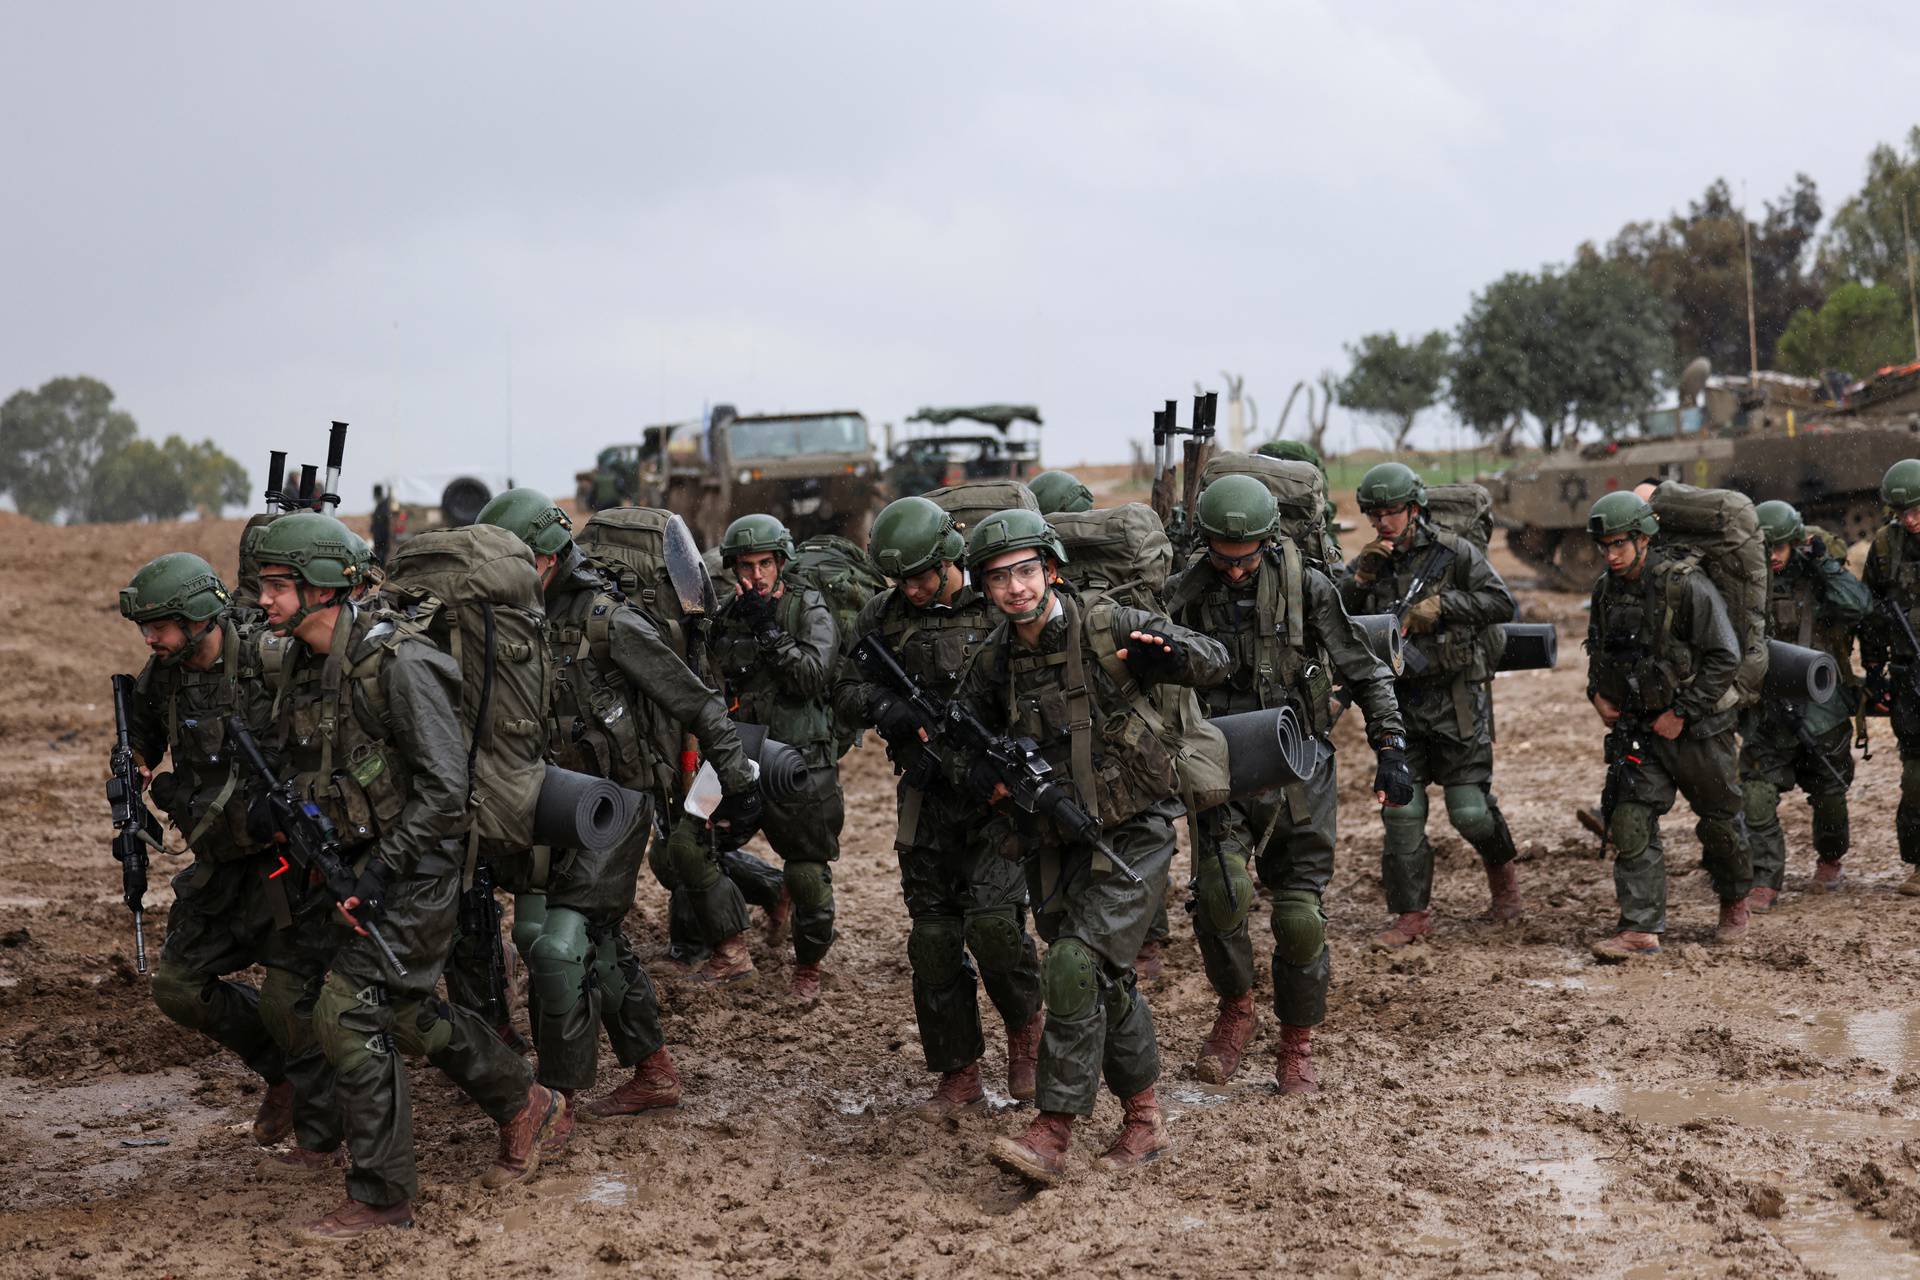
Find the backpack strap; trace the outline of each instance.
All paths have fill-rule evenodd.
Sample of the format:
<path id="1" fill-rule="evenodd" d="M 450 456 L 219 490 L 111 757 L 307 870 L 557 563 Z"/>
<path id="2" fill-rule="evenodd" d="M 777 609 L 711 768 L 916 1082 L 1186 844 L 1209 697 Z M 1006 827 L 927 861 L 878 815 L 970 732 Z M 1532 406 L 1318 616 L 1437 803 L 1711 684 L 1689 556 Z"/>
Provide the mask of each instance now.
<path id="1" fill-rule="evenodd" d="M 1110 612 L 1097 598 L 1087 615 L 1068 594 L 1060 597 L 1066 616 L 1065 650 L 1066 706 L 1069 719 L 1071 773 L 1084 805 L 1097 816 L 1099 797 L 1093 765 L 1093 700 L 1081 646 L 1088 617 L 1095 623 L 1092 640 L 1099 663 L 1110 671 L 1115 662 Z M 1111 861 L 1097 851 L 1092 860 L 1093 870 L 1103 874 L 1112 871 Z"/>

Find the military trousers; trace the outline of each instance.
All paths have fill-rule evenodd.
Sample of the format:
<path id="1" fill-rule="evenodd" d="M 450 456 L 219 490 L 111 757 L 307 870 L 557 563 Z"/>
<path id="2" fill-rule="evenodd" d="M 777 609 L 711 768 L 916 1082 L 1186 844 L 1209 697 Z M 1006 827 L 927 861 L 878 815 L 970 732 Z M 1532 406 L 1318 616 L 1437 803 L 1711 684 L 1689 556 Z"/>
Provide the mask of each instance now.
<path id="1" fill-rule="evenodd" d="M 1132 967 L 1154 914 L 1164 898 L 1175 845 L 1172 823 L 1182 814 L 1178 803 L 1161 802 L 1108 830 L 1109 845 L 1141 878 L 1137 884 L 1116 870 L 1096 869 L 1096 851 L 1086 845 L 1050 845 L 1027 859 L 1028 892 L 1038 933 L 1049 945 L 1042 967 L 1046 1016 L 1038 1063 L 1036 1105 L 1042 1111 L 1090 1115 L 1102 1078 L 1117 1096 L 1126 1098 L 1151 1086 L 1159 1078 L 1159 1056 L 1148 1002 L 1137 986 Z"/>
<path id="2" fill-rule="evenodd" d="M 831 745 L 809 748 L 808 782 L 801 794 L 784 801 L 767 800 L 763 811 L 762 834 L 782 861 L 784 886 L 793 904 L 792 926 L 795 960 L 802 964 L 819 964 L 833 944 L 835 919 L 831 864 L 839 855 L 839 838 L 844 822 L 844 800 Z"/>
<path id="3" fill-rule="evenodd" d="M 718 943 L 745 930 L 750 922 L 747 906 L 775 909 L 786 889 L 782 871 L 743 849 L 716 852 L 702 821 L 683 816 L 668 836 L 655 838 L 647 861 L 656 879 L 669 893 L 668 923 L 670 959 L 688 968 L 702 963 Z"/>
<path id="4" fill-rule="evenodd" d="M 1407 755 L 1415 791 L 1413 802 L 1398 808 L 1383 808 L 1382 882 L 1389 910 L 1396 915 L 1430 908 L 1435 857 L 1427 833 L 1430 787 L 1440 787 L 1450 822 L 1489 867 L 1502 865 L 1517 856 L 1509 830 L 1490 788 L 1493 766 L 1491 687 L 1485 683 L 1467 683 L 1456 693 L 1451 682 L 1422 682 L 1415 684 L 1403 681 L 1396 688 L 1409 698 L 1403 709 L 1408 718 Z M 1463 733 L 1459 724 L 1462 713 L 1471 717 L 1471 728 Z"/>
<path id="5" fill-rule="evenodd" d="M 1777 810 L 1781 795 L 1798 787 L 1806 794 L 1813 818 L 1813 842 L 1818 859 L 1838 862 L 1848 850 L 1851 836 L 1846 795 L 1854 774 L 1850 725 L 1844 722 L 1817 736 L 1811 749 L 1789 728 L 1766 716 L 1750 716 L 1740 753 L 1744 824 L 1751 850 L 1754 884 L 1778 891 L 1783 885 L 1788 850 Z"/>
<path id="6" fill-rule="evenodd" d="M 1897 741 L 1902 765 L 1900 795 L 1895 814 L 1896 837 L 1900 859 L 1909 866 L 1920 866 L 1920 704 L 1914 693 L 1912 675 L 1904 666 L 1896 665 L 1893 669 L 1893 688 L 1889 721 Z"/>
<path id="7" fill-rule="evenodd" d="M 1731 725 L 1713 733 L 1698 735 L 1690 725 L 1679 739 L 1670 741 L 1648 731 L 1639 736 L 1638 759 L 1620 765 L 1618 791 L 1608 815 L 1609 840 L 1615 851 L 1614 874 L 1621 930 L 1660 933 L 1666 928 L 1666 871 L 1658 820 L 1671 809 L 1677 795 L 1684 795 L 1696 814 L 1695 831 L 1702 844 L 1703 859 L 1721 903 L 1743 899 L 1754 883 L 1751 852 L 1739 822 L 1742 796 L 1738 781 L 1738 749 Z"/>

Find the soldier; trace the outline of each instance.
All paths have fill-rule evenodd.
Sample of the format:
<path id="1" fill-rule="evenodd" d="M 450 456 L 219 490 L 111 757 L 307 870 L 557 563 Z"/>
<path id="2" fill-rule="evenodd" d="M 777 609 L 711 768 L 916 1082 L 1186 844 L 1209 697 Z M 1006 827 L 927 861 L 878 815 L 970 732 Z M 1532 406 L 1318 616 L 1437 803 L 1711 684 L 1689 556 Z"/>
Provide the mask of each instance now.
<path id="1" fill-rule="evenodd" d="M 372 556 L 375 563 L 382 569 L 386 568 L 391 551 L 393 512 L 390 498 L 383 485 L 374 485 L 372 491 L 375 500 L 371 518 Z"/>
<path id="2" fill-rule="evenodd" d="M 590 567 L 570 536 L 571 519 L 543 493 L 520 487 L 493 497 L 476 520 L 508 530 L 528 546 L 541 579 L 553 676 L 547 738 L 551 763 L 638 790 L 650 798 L 620 843 L 605 851 L 556 850 L 498 861 L 503 883 L 517 892 L 515 939 L 529 966 L 538 1082 L 572 1099 L 596 1080 L 600 1026 L 632 1078 L 582 1109 L 590 1117 L 607 1118 L 678 1105 L 683 1089 L 665 1042 L 655 990 L 624 932 L 656 806 L 663 812 L 675 803 L 677 758 L 661 759 L 659 720 L 691 728 L 727 789 L 715 819 L 741 839 L 750 838 L 761 808 L 757 782 L 718 695 L 698 680 L 641 612 Z M 570 1113 L 555 1132 L 562 1142 L 571 1126 Z"/>
<path id="3" fill-rule="evenodd" d="M 1615 884 L 1621 911 L 1617 933 L 1593 945 L 1592 952 L 1604 962 L 1658 953 L 1665 924 L 1666 874 L 1657 821 L 1683 793 L 1697 815 L 1695 830 L 1721 906 L 1715 940 L 1732 943 L 1745 935 L 1748 919 L 1746 899 L 1753 877 L 1750 850 L 1740 828 L 1734 708 L 1724 705 L 1741 657 L 1720 593 L 1694 562 L 1648 546 L 1659 525 L 1650 504 L 1633 492 L 1616 491 L 1597 500 L 1587 526 L 1608 568 L 1593 590 L 1586 648 L 1589 659 L 1588 697 L 1609 729 L 1606 811 L 1608 839 L 1615 851 Z"/>
<path id="4" fill-rule="evenodd" d="M 820 998 L 821 965 L 835 937 L 831 863 L 838 858 L 844 806 L 838 778 L 832 699 L 838 643 L 833 617 L 818 591 L 785 583 L 780 573 L 796 551 L 787 527 L 771 515 L 753 514 L 732 521 L 719 544 L 724 565 L 736 576 L 737 590 L 718 618 L 709 641 L 736 721 L 766 726 L 770 736 L 801 751 L 808 764 L 808 782 L 801 796 L 765 804 L 763 828 L 768 842 L 784 862 L 783 877 L 792 906 L 791 925 L 796 962 L 789 987 L 794 998 L 808 1004 Z M 745 956 L 737 935 L 715 948 L 717 962 L 722 948 L 732 946 Z"/>
<path id="5" fill-rule="evenodd" d="M 1267 486 L 1251 475 L 1227 475 L 1209 485 L 1196 504 L 1196 522 L 1208 549 L 1167 584 L 1168 613 L 1175 620 L 1224 644 L 1233 663 L 1227 680 L 1200 692 L 1209 717 L 1290 705 L 1315 735 L 1324 739 L 1331 729 L 1333 684 L 1342 680 L 1362 706 L 1377 761 L 1374 791 L 1383 804 L 1404 805 L 1415 795 L 1391 674 L 1347 616 L 1332 582 L 1279 533 L 1277 504 Z M 1274 1074 L 1282 1093 L 1312 1092 L 1318 1087 L 1310 1050 L 1312 1028 L 1324 1021 L 1331 968 L 1322 898 L 1335 866 L 1338 777 L 1331 757 L 1313 778 L 1246 802 L 1229 802 L 1200 814 L 1190 908 L 1207 976 L 1220 1000 L 1217 1019 L 1196 1060 L 1196 1073 L 1210 1083 L 1224 1083 L 1236 1073 L 1253 1030 L 1253 950 L 1247 921 L 1255 897 L 1248 861 L 1272 893 L 1274 1012 L 1283 1030 Z"/>
<path id="6" fill-rule="evenodd" d="M 956 784 L 921 752 L 926 727 L 901 698 L 851 671 L 840 687 L 837 699 L 861 723 L 876 726 L 901 771 L 895 846 L 911 928 L 907 944 L 915 1012 L 927 1068 L 942 1074 L 933 1096 L 920 1110 L 930 1120 L 985 1103 L 978 1065 L 985 1044 L 977 1005 L 975 967 L 1008 1032 L 1008 1094 L 1017 1099 L 1033 1099 L 1042 1016 L 1038 957 L 1026 927 L 1026 880 L 1019 866 L 982 847 L 970 806 Z M 876 634 L 929 696 L 943 702 L 954 697 L 971 655 L 995 622 L 986 600 L 966 584 L 959 564 L 965 545 L 950 516 L 928 498 L 906 497 L 889 504 L 874 520 L 868 546 L 874 567 L 895 584 L 865 605 L 855 628 L 860 636 Z"/>
<path id="7" fill-rule="evenodd" d="M 1879 493 L 1891 516 L 1873 538 L 1862 577 L 1879 608 L 1859 635 L 1867 693 L 1879 709 L 1886 710 L 1901 753 L 1901 793 L 1894 820 L 1900 859 L 1913 869 L 1898 891 L 1909 896 L 1920 895 L 1920 694 L 1915 684 L 1919 659 L 1907 634 L 1920 614 L 1920 459 L 1905 459 L 1892 464 L 1883 477 Z M 1907 628 L 1899 628 L 1883 611 L 1895 611 L 1907 619 Z"/>
<path id="8" fill-rule="evenodd" d="M 327 1163 L 342 1141 L 327 1062 L 314 1044 L 289 1053 L 261 1019 L 258 991 L 229 977 L 257 963 L 300 963 L 290 952 L 327 934 L 328 903 L 290 904 L 283 885 L 271 877 L 271 826 L 248 813 L 253 786 L 227 741 L 226 716 L 238 713 L 262 736 L 271 722 L 272 691 L 262 677 L 258 633 L 235 624 L 228 595 L 211 566 L 199 556 L 176 551 L 142 566 L 119 596 L 120 612 L 138 625 L 152 656 L 138 679 L 130 711 L 129 740 L 150 794 L 194 854 L 193 864 L 176 875 L 165 940 L 151 983 L 155 1003 L 174 1021 L 210 1037 L 236 1054 L 267 1086 L 251 1129 L 256 1144 L 271 1147 L 292 1133 L 303 1154 L 290 1164 Z M 305 963 L 325 965 L 325 942 Z M 170 756 L 171 772 L 155 773 L 163 754 Z M 297 904 L 301 927 L 276 927 L 291 924 Z"/>
<path id="9" fill-rule="evenodd" d="M 564 1097 L 531 1080 L 531 1070 L 476 1013 L 441 1002 L 434 990 L 454 939 L 467 824 L 468 730 L 460 718 L 461 672 L 451 657 L 350 597 L 357 573 L 347 529 L 329 515 L 299 511 L 273 522 L 254 544 L 260 571 L 260 603 L 273 630 L 289 639 L 274 709 L 297 792 L 331 818 L 342 839 L 341 855 L 357 866 L 358 884 L 336 910 L 346 925 L 316 997 L 310 988 L 320 975 L 271 971 L 263 998 L 283 1005 L 268 1014 L 298 1027 L 311 1008 L 311 1028 L 335 1073 L 335 1093 L 351 1157 L 345 1205 L 299 1231 L 310 1244 L 353 1238 L 383 1226 L 411 1225 L 411 1201 L 418 1191 L 407 1075 L 398 1051 L 426 1056 L 500 1125 L 499 1153 L 481 1184 L 495 1189 L 529 1178 L 566 1107 Z M 407 973 L 395 973 L 365 933 L 361 921 L 377 923 Z"/>
<path id="10" fill-rule="evenodd" d="M 1810 539 L 1799 512 L 1784 500 L 1759 503 L 1755 513 L 1768 548 L 1770 572 L 1768 636 L 1831 654 L 1844 675 L 1840 689 L 1827 704 L 1786 703 L 1772 698 L 1744 714 L 1740 763 L 1746 828 L 1752 854 L 1754 885 L 1748 899 L 1750 910 L 1769 911 L 1782 888 L 1787 852 L 1777 812 L 1780 795 L 1798 785 L 1806 793 L 1813 820 L 1813 839 L 1817 860 L 1812 886 L 1817 893 L 1837 888 L 1843 877 L 1841 863 L 1850 843 L 1847 791 L 1854 773 L 1849 717 L 1856 707 L 1851 658 L 1854 633 L 1872 610 L 1871 596 L 1818 537 Z"/>
<path id="11" fill-rule="evenodd" d="M 1034 477 L 1028 486 L 1034 497 L 1042 515 L 1085 512 L 1094 509 L 1092 491 L 1072 473 L 1060 470 L 1048 470 Z"/>
<path id="12" fill-rule="evenodd" d="M 1425 517 L 1426 489 L 1420 477 L 1404 464 L 1389 461 L 1370 468 L 1357 487 L 1355 499 L 1376 533 L 1349 566 L 1340 590 L 1349 615 L 1391 613 L 1399 617 L 1410 655 L 1394 689 L 1404 719 L 1414 788 L 1411 804 L 1383 810 L 1382 879 L 1393 920 L 1373 941 L 1383 950 L 1406 946 L 1430 933 L 1433 852 L 1427 837 L 1427 786 L 1441 786 L 1450 823 L 1483 859 L 1492 900 L 1486 919 L 1508 922 L 1522 913 L 1512 836 L 1490 787 L 1493 764 L 1490 684 L 1493 658 L 1485 638 L 1487 628 L 1514 618 L 1515 602 L 1495 569 L 1472 543 L 1434 525 Z"/>
<path id="13" fill-rule="evenodd" d="M 1003 615 L 975 655 L 959 695 L 988 727 L 1031 740 L 1083 810 L 1101 822 L 1104 847 L 1072 834 L 1053 816 L 1000 817 L 988 824 L 989 848 L 1025 859 L 1037 930 L 1050 944 L 1042 967 L 1046 1012 L 1038 1064 L 1035 1118 L 1020 1137 L 998 1139 L 990 1152 L 995 1161 L 1033 1180 L 1050 1183 L 1064 1174 L 1073 1121 L 1091 1113 L 1102 1077 L 1123 1103 L 1126 1119 L 1119 1136 L 1099 1160 L 1104 1168 L 1129 1167 L 1155 1158 L 1169 1145 L 1154 1088 L 1160 1066 L 1150 1012 L 1131 970 L 1146 929 L 1165 892 L 1180 805 L 1173 759 L 1157 734 L 1148 691 L 1154 683 L 1212 685 L 1228 675 L 1227 654 L 1218 643 L 1145 610 L 1123 607 L 1097 597 L 1085 606 L 1058 578 L 1064 551 L 1043 516 L 1014 509 L 983 518 L 970 535 L 966 556 L 974 583 Z"/>

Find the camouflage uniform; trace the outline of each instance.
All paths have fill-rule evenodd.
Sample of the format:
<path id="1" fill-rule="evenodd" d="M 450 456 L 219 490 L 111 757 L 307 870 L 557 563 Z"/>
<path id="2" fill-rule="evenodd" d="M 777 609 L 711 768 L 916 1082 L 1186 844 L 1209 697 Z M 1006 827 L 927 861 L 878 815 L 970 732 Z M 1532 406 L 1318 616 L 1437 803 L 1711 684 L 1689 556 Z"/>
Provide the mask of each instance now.
<path id="1" fill-rule="evenodd" d="M 1920 658 L 1912 653 L 1904 636 L 1876 611 L 1860 631 L 1860 654 L 1872 685 L 1881 685 L 1890 664 L 1891 676 L 1883 686 L 1890 689 L 1890 723 L 1898 744 L 1902 768 L 1900 797 L 1894 818 L 1900 860 L 1920 869 L 1920 697 L 1914 693 L 1915 665 Z M 1920 538 L 1906 532 L 1897 521 L 1884 525 L 1874 536 L 1862 576 L 1864 584 L 1873 597 L 1905 612 L 1911 625 L 1920 621 Z"/>

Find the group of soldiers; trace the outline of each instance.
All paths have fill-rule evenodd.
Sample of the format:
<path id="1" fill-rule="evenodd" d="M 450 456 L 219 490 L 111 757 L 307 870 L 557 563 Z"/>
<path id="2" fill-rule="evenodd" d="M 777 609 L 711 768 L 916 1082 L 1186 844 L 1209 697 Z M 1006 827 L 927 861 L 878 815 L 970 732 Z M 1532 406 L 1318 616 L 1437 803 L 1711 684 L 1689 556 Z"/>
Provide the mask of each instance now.
<path id="1" fill-rule="evenodd" d="M 1325 910 L 1339 815 L 1331 726 L 1357 702 L 1371 750 L 1389 920 L 1372 944 L 1407 948 L 1433 931 L 1427 790 L 1438 786 L 1451 824 L 1484 861 L 1493 922 L 1521 916 L 1515 841 L 1493 793 L 1492 628 L 1515 617 L 1515 600 L 1478 546 L 1430 521 L 1421 477 L 1395 461 L 1371 468 L 1355 494 L 1374 537 L 1344 566 L 1286 537 L 1273 493 L 1254 475 L 1223 474 L 1189 513 L 1194 551 L 1149 606 L 1069 585 L 1066 552 L 1047 514 L 1092 507 L 1092 494 L 1064 472 L 1035 479 L 1036 506 L 988 514 L 964 529 L 934 500 L 902 497 L 875 517 L 866 554 L 887 582 L 844 636 L 817 590 L 787 577 L 794 541 L 771 515 L 736 519 L 718 548 L 735 584 L 696 661 L 576 543 L 568 513 L 533 489 L 502 493 L 479 516 L 523 542 L 539 576 L 552 669 L 546 758 L 646 796 L 625 837 L 607 850 L 538 848 L 483 863 L 515 903 L 512 941 L 528 971 L 529 1047 L 483 993 L 486 938 L 462 936 L 459 899 L 476 881 L 466 782 L 473 759 L 456 662 L 391 607 L 367 545 L 331 515 L 302 510 L 247 529 L 236 596 L 202 558 L 176 551 L 142 567 L 119 598 L 152 654 L 138 681 L 130 741 L 153 798 L 194 856 L 180 874 L 152 990 L 164 1013 L 233 1050 L 266 1084 L 252 1133 L 278 1171 L 346 1174 L 346 1202 L 300 1231 L 311 1242 L 409 1224 L 417 1185 L 405 1055 L 425 1056 L 500 1126 L 487 1188 L 522 1182 L 587 1119 L 603 1121 L 678 1104 L 683 1089 L 663 1037 L 658 998 L 624 928 L 644 862 L 669 890 L 673 953 L 688 980 L 729 985 L 756 974 L 744 937 L 752 904 L 792 946 L 791 995 L 817 1002 L 835 931 L 833 876 L 843 815 L 835 724 L 874 729 L 899 772 L 896 853 L 907 914 L 912 1001 L 933 1090 L 919 1110 L 934 1120 L 985 1106 L 981 985 L 1006 1031 L 1008 1094 L 1034 1104 L 1030 1123 L 991 1145 L 992 1160 L 1040 1183 L 1065 1175 L 1073 1125 L 1092 1113 L 1102 1080 L 1122 1102 L 1123 1126 L 1095 1163 L 1125 1169 L 1164 1152 L 1159 1045 L 1141 978 L 1165 924 L 1179 822 L 1194 833 L 1184 899 L 1218 1010 L 1193 1069 L 1216 1084 L 1238 1073 L 1255 1030 L 1252 908 L 1270 897 L 1276 1086 L 1289 1096 L 1317 1090 L 1311 1033 L 1326 1018 L 1331 969 Z M 1874 540 L 1863 585 L 1784 502 L 1759 507 L 1771 559 L 1769 631 L 1847 659 L 1856 634 L 1867 674 L 1800 725 L 1726 703 L 1738 655 L 1724 605 L 1705 573 L 1663 551 L 1644 495 L 1612 492 L 1595 504 L 1588 528 L 1606 562 L 1589 625 L 1589 696 L 1603 721 L 1645 723 L 1651 732 L 1603 805 L 1621 911 L 1617 930 L 1593 949 L 1604 960 L 1656 952 L 1667 920 L 1658 819 L 1685 793 L 1722 906 L 1717 937 L 1730 943 L 1779 895 L 1786 858 L 1777 797 L 1799 785 L 1814 809 L 1815 889 L 1836 887 L 1848 841 L 1849 712 L 1890 709 L 1904 764 L 1898 843 L 1920 894 L 1920 663 L 1902 623 L 1920 609 L 1920 459 L 1893 467 L 1881 491 L 1893 517 Z M 1165 712 L 1189 688 L 1208 717 L 1289 707 L 1328 758 L 1309 778 L 1189 814 Z M 234 750 L 236 716 L 305 803 L 331 820 L 356 881 L 339 895 L 289 881 L 283 833 Z M 1065 803 L 1029 807 L 948 741 L 959 718 L 996 742 L 1025 741 Z M 765 802 L 738 729 L 756 724 L 804 757 L 799 794 Z M 661 725 L 693 737 L 723 790 L 706 818 L 685 810 L 674 782 L 687 762 L 660 758 Z M 1418 658 L 1395 672 L 1352 619 L 1391 610 Z M 628 1078 L 593 1098 L 602 1029 Z M 894 685 L 854 658 L 855 644 L 891 655 L 910 683 Z M 759 831 L 781 861 L 776 870 L 740 848 Z"/>

